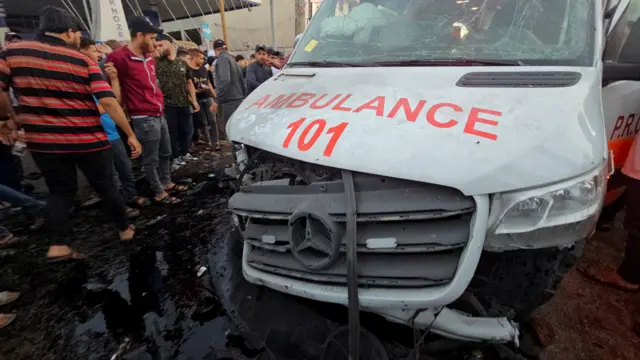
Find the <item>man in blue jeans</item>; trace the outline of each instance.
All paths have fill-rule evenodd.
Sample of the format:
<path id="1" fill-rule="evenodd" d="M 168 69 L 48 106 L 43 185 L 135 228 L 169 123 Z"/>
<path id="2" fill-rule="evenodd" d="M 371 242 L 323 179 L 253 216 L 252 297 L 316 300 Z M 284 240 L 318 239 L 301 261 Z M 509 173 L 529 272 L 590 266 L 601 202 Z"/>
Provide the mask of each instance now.
<path id="1" fill-rule="evenodd" d="M 19 207 L 34 217 L 35 217 L 36 221 L 32 228 L 36 228 L 43 224 L 43 219 L 46 203 L 29 196 L 10 187 L 2 184 L 0 184 L 0 202 L 6 202 L 14 206 Z M 8 245 L 0 240 L 0 247 Z"/>
<path id="2" fill-rule="evenodd" d="M 127 212 L 127 217 L 134 217 L 140 214 L 138 210 L 131 208 L 134 207 L 141 208 L 149 205 L 149 200 L 138 196 L 130 158 L 117 130 L 116 124 L 113 120 L 101 107 L 98 102 L 98 108 L 101 114 L 101 122 L 109 140 L 113 154 L 114 172 L 114 182 L 120 185 L 119 189 L 128 207 Z M 98 64 L 105 55 L 97 49 L 95 41 L 85 38 L 81 39 L 80 51 L 89 57 Z M 104 70 L 109 80 L 116 99 L 120 102 L 121 98 L 120 85 L 117 71 L 112 63 L 104 63 Z"/>

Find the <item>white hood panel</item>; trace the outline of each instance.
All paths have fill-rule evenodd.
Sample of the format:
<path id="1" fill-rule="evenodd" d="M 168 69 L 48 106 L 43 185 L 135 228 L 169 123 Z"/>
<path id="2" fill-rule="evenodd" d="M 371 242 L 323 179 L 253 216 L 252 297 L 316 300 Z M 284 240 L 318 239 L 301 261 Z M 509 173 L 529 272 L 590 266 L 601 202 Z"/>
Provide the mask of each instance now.
<path id="1" fill-rule="evenodd" d="M 600 73 L 595 69 L 581 67 L 582 79 L 576 86 L 561 88 L 473 88 L 455 86 L 461 76 L 469 72 L 510 71 L 576 71 L 576 68 L 472 67 L 406 67 L 402 68 L 353 68 L 289 69 L 263 84 L 245 100 L 226 127 L 231 140 L 303 161 L 338 168 L 454 187 L 469 195 L 487 194 L 537 186 L 576 176 L 592 169 L 606 158 L 606 149 L 601 101 Z M 343 123 L 348 123 L 337 140 L 330 156 L 325 156 L 332 134 L 326 131 Z M 306 142 L 299 139 L 307 126 L 317 119 L 325 119 L 327 125 L 313 143 L 315 129 L 322 127 L 322 120 L 307 130 Z M 288 147 L 283 147 L 291 130 L 286 127 L 304 117 L 305 119 L 291 138 Z"/>

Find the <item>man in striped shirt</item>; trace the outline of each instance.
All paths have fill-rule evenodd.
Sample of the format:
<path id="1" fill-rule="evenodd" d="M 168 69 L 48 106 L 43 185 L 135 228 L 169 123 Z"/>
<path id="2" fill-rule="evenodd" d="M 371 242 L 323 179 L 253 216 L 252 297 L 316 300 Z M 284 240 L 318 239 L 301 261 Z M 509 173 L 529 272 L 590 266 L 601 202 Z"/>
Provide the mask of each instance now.
<path id="1" fill-rule="evenodd" d="M 94 97 L 127 135 L 133 156 L 140 155 L 141 147 L 101 70 L 95 62 L 75 49 L 79 46 L 82 29 L 75 18 L 67 11 L 51 6 L 43 8 L 40 18 L 40 33 L 35 41 L 24 41 L 9 45 L 0 55 L 0 122 L 5 122 L 4 128 L 15 118 L 26 132 L 26 141 L 33 158 L 43 174 L 49 191 L 46 220 L 52 236 L 47 258 L 51 261 L 84 259 L 85 256 L 69 248 L 69 233 L 68 215 L 77 187 L 77 165 L 103 200 L 115 221 L 123 241 L 132 240 L 135 230 L 127 218 L 125 205 L 114 184 L 112 158 L 108 140 L 100 120 L 100 116 Z M 16 116 L 10 102 L 8 92 L 10 86 L 17 93 L 19 101 Z"/>

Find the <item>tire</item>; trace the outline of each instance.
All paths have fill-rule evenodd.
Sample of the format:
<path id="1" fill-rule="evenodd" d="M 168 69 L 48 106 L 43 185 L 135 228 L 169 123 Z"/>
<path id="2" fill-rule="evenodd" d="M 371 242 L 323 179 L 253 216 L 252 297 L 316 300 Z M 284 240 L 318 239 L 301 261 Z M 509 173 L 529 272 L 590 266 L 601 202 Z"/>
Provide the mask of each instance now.
<path id="1" fill-rule="evenodd" d="M 521 322 L 527 322 L 535 310 L 552 298 L 559 283 L 582 255 L 584 244 L 583 240 L 571 248 L 547 248 L 543 249 L 510 251 L 498 253 L 484 251 L 469 289 L 485 308 L 489 316 L 503 316 Z"/>

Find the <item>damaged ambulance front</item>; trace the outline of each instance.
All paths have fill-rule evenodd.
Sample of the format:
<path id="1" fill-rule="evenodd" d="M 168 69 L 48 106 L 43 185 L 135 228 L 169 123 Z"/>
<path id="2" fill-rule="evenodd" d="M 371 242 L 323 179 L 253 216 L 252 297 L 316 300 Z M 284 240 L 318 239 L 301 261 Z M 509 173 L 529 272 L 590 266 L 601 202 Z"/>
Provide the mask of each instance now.
<path id="1" fill-rule="evenodd" d="M 347 304 L 346 223 L 349 211 L 342 172 L 353 173 L 356 211 L 357 275 L 361 308 L 397 321 L 460 340 L 517 342 L 517 321 L 527 321 L 533 310 L 549 299 L 558 282 L 580 253 L 582 242 L 592 234 L 604 196 L 607 158 L 601 102 L 601 5 L 598 1 L 518 0 L 366 0 L 324 0 L 285 69 L 250 95 L 227 124 L 243 186 L 228 202 L 244 241 L 243 270 L 246 280 L 286 293 L 323 302 Z"/>

